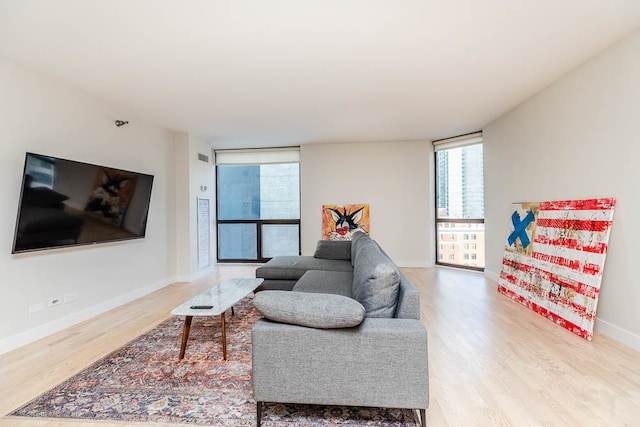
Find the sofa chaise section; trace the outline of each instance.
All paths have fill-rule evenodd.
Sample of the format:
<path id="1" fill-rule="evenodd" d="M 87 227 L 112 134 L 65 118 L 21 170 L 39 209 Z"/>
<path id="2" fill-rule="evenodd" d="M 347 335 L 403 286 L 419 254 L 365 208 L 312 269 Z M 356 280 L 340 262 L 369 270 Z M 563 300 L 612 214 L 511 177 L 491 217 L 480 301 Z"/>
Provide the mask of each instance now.
<path id="1" fill-rule="evenodd" d="M 254 349 L 253 356 L 254 398 L 258 405 L 257 420 L 261 419 L 262 402 L 296 403 L 419 409 L 423 424 L 428 401 L 427 339 L 426 330 L 419 321 L 411 319 L 366 318 L 359 326 L 353 328 L 333 329 L 318 329 L 261 320 L 254 326 L 252 336 Z"/>
<path id="2" fill-rule="evenodd" d="M 353 268 L 349 260 L 320 258 L 313 256 L 278 256 L 273 258 L 265 264 L 256 269 L 256 277 L 265 279 L 264 280 L 259 290 L 291 290 L 300 278 L 308 271 L 325 271 L 352 272 Z"/>
<path id="3" fill-rule="evenodd" d="M 423 426 L 429 399 L 427 349 L 427 332 L 420 319 L 419 292 L 370 236 L 364 233 L 357 233 L 352 242 L 319 242 L 314 257 L 276 257 L 257 270 L 256 275 L 272 281 L 265 290 L 257 293 L 254 303 L 266 318 L 258 320 L 252 329 L 254 397 L 257 403 L 257 418 L 259 426 L 263 402 L 360 406 L 418 409 Z"/>

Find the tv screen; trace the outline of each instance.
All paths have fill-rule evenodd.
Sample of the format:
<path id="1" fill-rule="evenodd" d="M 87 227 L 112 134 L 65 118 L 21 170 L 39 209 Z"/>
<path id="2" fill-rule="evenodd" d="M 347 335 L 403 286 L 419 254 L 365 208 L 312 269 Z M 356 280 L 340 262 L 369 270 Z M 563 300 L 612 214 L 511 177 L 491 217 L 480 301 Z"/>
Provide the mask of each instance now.
<path id="1" fill-rule="evenodd" d="M 14 241 L 13 253 L 141 238 L 145 236 L 147 219 L 153 179 L 151 175 L 27 152 L 25 162 Z"/>

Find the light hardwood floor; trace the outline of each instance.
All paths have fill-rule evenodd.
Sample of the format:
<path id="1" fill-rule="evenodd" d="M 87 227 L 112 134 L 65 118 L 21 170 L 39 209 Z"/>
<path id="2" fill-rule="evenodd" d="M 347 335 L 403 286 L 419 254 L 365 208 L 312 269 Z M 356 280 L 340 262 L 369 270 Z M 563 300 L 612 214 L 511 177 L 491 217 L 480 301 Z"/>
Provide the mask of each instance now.
<path id="1" fill-rule="evenodd" d="M 404 272 L 421 291 L 422 318 L 429 334 L 430 406 L 427 412 L 427 424 L 434 426 L 640 426 L 640 353 L 597 333 L 590 343 L 578 337 L 496 292 L 497 284 L 476 273 L 437 268 L 402 268 Z M 6 414 L 169 317 L 170 310 L 181 302 L 226 278 L 253 276 L 254 266 L 219 266 L 213 274 L 191 283 L 176 283 L 138 300 L 37 342 L 0 356 L 0 414 Z M 86 423 L 75 421 L 16 419 L 2 417 L 0 427 L 80 426 L 121 427 L 120 423 Z"/>

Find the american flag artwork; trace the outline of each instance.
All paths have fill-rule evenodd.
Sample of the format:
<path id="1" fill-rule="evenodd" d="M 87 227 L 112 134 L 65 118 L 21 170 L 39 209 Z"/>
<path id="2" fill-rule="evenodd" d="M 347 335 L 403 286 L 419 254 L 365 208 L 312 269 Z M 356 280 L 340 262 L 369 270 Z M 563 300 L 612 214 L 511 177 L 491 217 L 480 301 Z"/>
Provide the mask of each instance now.
<path id="1" fill-rule="evenodd" d="M 612 198 L 524 203 L 513 203 L 509 221 L 510 225 L 505 247 L 498 287 L 498 291 L 589 341 L 592 339 L 599 293 L 616 200 Z"/>

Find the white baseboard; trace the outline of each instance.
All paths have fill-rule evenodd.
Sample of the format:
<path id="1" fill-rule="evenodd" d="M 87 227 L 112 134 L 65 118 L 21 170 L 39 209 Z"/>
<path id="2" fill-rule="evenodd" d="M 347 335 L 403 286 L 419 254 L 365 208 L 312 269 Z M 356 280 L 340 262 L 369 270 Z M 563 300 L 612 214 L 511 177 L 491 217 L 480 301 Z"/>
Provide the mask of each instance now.
<path id="1" fill-rule="evenodd" d="M 497 274 L 491 271 L 485 269 L 484 272 L 484 276 L 493 281 L 498 282 L 499 280 L 499 274 Z"/>
<path id="2" fill-rule="evenodd" d="M 611 323 L 596 317 L 596 321 L 593 330 L 634 349 L 640 351 L 640 336 Z M 485 270 L 485 277 L 496 282 L 499 280 L 499 275 L 493 272 Z"/>
<path id="3" fill-rule="evenodd" d="M 0 355 L 20 347 L 31 343 L 101 314 L 142 297 L 163 288 L 176 281 L 176 278 L 167 278 L 167 279 L 154 283 L 104 302 L 75 312 L 61 318 L 5 338 L 0 341 Z"/>
<path id="4" fill-rule="evenodd" d="M 406 262 L 398 261 L 400 262 L 395 262 L 398 267 L 401 268 L 405 267 L 408 268 L 429 268 L 434 267 L 433 263 L 412 262 Z"/>
<path id="5" fill-rule="evenodd" d="M 595 331 L 623 344 L 636 350 L 640 351 L 640 336 L 621 328 L 602 319 L 596 318 L 594 329 Z"/>
<path id="6" fill-rule="evenodd" d="M 214 264 L 197 271 L 189 274 L 177 276 L 176 280 L 180 282 L 191 282 L 208 274 L 212 272 L 218 264 Z"/>

